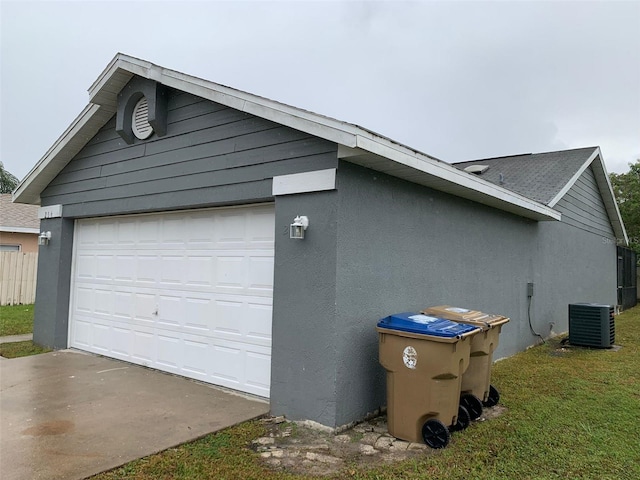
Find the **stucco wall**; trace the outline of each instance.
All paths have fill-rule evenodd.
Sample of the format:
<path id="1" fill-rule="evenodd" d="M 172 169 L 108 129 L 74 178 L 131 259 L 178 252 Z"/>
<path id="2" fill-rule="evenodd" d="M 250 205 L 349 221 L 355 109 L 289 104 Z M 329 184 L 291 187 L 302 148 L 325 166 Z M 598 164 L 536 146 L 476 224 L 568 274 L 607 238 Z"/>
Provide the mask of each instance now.
<path id="1" fill-rule="evenodd" d="M 17 233 L 9 232 L 0 232 L 0 244 L 7 245 L 20 245 L 20 251 L 23 253 L 34 253 L 38 252 L 38 234 Z"/>
<path id="2" fill-rule="evenodd" d="M 336 314 L 336 274 L 338 193 L 334 191 L 320 192 L 276 197 L 276 219 L 272 349 L 271 411 L 273 415 L 285 414 L 291 419 L 310 419 L 325 425 L 336 426 L 336 397 L 335 392 L 337 339 Z M 289 226 L 297 215 L 307 215 L 311 221 L 304 240 L 289 239 Z"/>
<path id="3" fill-rule="evenodd" d="M 70 283 L 72 260 L 74 221 L 70 218 L 42 219 L 40 228 L 44 231 L 51 231 L 51 238 L 49 244 L 40 248 L 38 258 L 38 274 L 36 290 L 36 301 L 34 309 L 34 343 L 52 348 L 67 348 Z"/>
<path id="4" fill-rule="evenodd" d="M 539 341 L 529 328 L 527 282 L 535 282 L 531 308 L 531 320 L 535 331 L 546 337 L 550 334 L 549 322 L 554 322 L 556 332 L 567 330 L 567 303 L 582 301 L 615 303 L 615 243 L 611 246 L 607 239 L 558 222 L 535 222 L 377 173 L 342 161 L 338 171 L 338 191 L 340 198 L 338 214 L 338 245 L 336 287 L 336 426 L 348 423 L 385 404 L 384 372 L 377 362 L 378 348 L 375 324 L 382 316 L 401 311 L 416 311 L 431 305 L 450 304 L 509 316 L 512 321 L 503 328 L 494 358 L 509 356 Z"/>

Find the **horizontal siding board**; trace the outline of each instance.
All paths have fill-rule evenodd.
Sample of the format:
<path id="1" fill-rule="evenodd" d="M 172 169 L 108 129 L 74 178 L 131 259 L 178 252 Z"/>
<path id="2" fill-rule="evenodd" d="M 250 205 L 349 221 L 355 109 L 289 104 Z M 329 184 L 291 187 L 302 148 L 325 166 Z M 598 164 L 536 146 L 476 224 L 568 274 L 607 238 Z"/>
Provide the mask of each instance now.
<path id="1" fill-rule="evenodd" d="M 568 219 L 563 219 L 563 222 L 576 228 L 598 235 L 609 238 L 613 235 L 612 231 L 609 231 L 597 228 L 589 227 L 585 225 L 585 224 L 581 222 L 571 218 L 566 218 Z"/>
<path id="2" fill-rule="evenodd" d="M 79 159 L 86 158 L 106 153 L 111 153 L 118 150 L 126 149 L 131 147 L 119 135 L 113 139 L 94 144 L 85 146 L 74 159 Z"/>
<path id="3" fill-rule="evenodd" d="M 306 138 L 301 140 L 278 143 L 274 145 L 267 145 L 266 142 L 275 142 L 276 138 L 271 137 L 272 130 L 267 132 L 260 132 L 236 138 L 228 138 L 214 142 L 176 149 L 154 155 L 137 158 L 129 162 L 122 162 L 103 166 L 102 175 L 107 176 L 161 167 L 178 163 L 203 159 L 210 159 L 235 152 L 239 153 L 244 152 L 247 157 L 257 161 L 264 155 L 273 160 L 278 159 L 273 155 L 281 155 L 281 158 L 290 158 L 294 156 L 314 155 L 318 153 L 331 151 L 324 142 L 314 142 Z M 255 144 L 262 144 L 261 149 L 254 148 Z"/>
<path id="4" fill-rule="evenodd" d="M 102 167 L 100 166 L 90 168 L 86 168 L 79 170 L 74 170 L 64 173 L 59 174 L 49 185 L 49 187 L 82 181 L 95 178 L 100 177 Z"/>
<path id="5" fill-rule="evenodd" d="M 169 88 L 169 92 L 168 109 L 169 111 L 177 109 L 191 105 L 197 103 L 205 101 L 201 98 L 191 94 L 173 89 Z M 222 108 L 226 108 L 228 107 L 212 102 L 211 103 L 215 105 L 218 105 Z"/>
<path id="6" fill-rule="evenodd" d="M 592 233 L 609 237 L 613 234 L 613 229 L 601 196 L 593 173 L 591 167 L 582 174 L 568 192 L 556 205 L 556 209 L 562 213 L 562 221 L 567 224 Z"/>
<path id="7" fill-rule="evenodd" d="M 161 143 L 168 138 L 179 136 L 188 133 L 242 121 L 261 120 L 233 109 L 229 109 L 221 111 L 213 112 L 197 117 L 193 117 L 169 124 L 169 134 L 159 139 L 153 138 L 147 142 L 151 145 Z M 263 128 L 274 128 L 270 121 L 263 120 L 263 123 L 270 123 Z"/>
<path id="8" fill-rule="evenodd" d="M 227 107 L 213 102 L 205 101 L 201 101 L 199 102 L 172 110 L 168 110 L 167 121 L 169 124 L 181 121 L 187 119 L 201 116 L 230 109 Z"/>
<path id="9" fill-rule="evenodd" d="M 178 192 L 169 192 L 157 193 L 139 197 L 133 197 L 125 199 L 111 199 L 100 201 L 89 201 L 82 203 L 65 206 L 65 215 L 69 217 L 92 217 L 131 213 L 154 212 L 182 209 L 212 207 L 239 204 L 272 201 L 271 190 L 272 180 L 268 179 L 255 182 L 246 182 L 242 184 L 215 186 Z"/>
<path id="10" fill-rule="evenodd" d="M 296 158 L 265 164 L 250 165 L 245 167 L 227 169 L 184 175 L 105 188 L 90 188 L 80 191 L 69 193 L 62 193 L 58 192 L 47 197 L 50 204 L 58 204 L 82 203 L 82 202 L 145 196 L 159 192 L 170 191 L 177 192 L 185 190 L 258 181 L 278 175 L 288 174 L 292 171 L 298 172 L 316 170 L 319 166 L 324 169 L 332 162 L 325 161 L 332 156 L 324 154 L 325 162 L 313 161 L 313 157 Z M 102 181 L 106 179 L 95 179 Z"/>
<path id="11" fill-rule="evenodd" d="M 586 197 L 577 191 L 571 190 L 565 195 L 562 200 L 568 199 L 577 205 L 580 205 L 585 211 L 590 212 L 594 212 L 594 214 L 603 216 L 606 215 L 606 209 L 603 202 L 601 198 L 595 199 L 594 201 L 593 197 Z"/>
<path id="12" fill-rule="evenodd" d="M 604 205 L 596 205 L 590 206 L 585 203 L 581 198 L 570 195 L 568 195 L 563 199 L 564 201 L 563 205 L 568 205 L 573 211 L 582 216 L 590 218 L 594 221 L 605 225 L 609 224 L 608 217 Z"/>
<path id="13" fill-rule="evenodd" d="M 606 220 L 594 215 L 591 215 L 579 206 L 571 203 L 568 201 L 563 203 L 562 207 L 563 209 L 563 216 L 574 220 L 581 223 L 587 228 L 602 229 L 606 230 L 611 228 L 610 224 Z"/>
<path id="14" fill-rule="evenodd" d="M 232 123 L 213 126 L 208 128 L 192 131 L 187 134 L 176 136 L 166 137 L 160 142 L 151 142 L 147 144 L 145 152 L 149 156 L 165 152 L 170 152 L 188 147 L 194 147 L 206 144 L 212 144 L 217 141 L 232 140 L 236 138 L 258 133 L 273 129 L 272 125 L 252 119 L 247 119 L 242 121 L 236 121 Z"/>
<path id="15" fill-rule="evenodd" d="M 175 209 L 220 205 L 226 202 L 272 201 L 272 176 L 333 168 L 337 168 L 337 145 L 294 129 L 190 95 L 170 91 L 167 133 L 163 138 L 153 134 L 146 142 L 135 138 L 133 145 L 126 144 L 115 132 L 115 118 L 111 119 L 47 187 L 41 194 L 43 205 L 63 204 L 65 216 L 86 216 L 150 210 Z"/>
<path id="16" fill-rule="evenodd" d="M 108 141 L 121 138 L 115 130 L 115 114 L 100 130 L 85 146 L 91 146 L 99 144 Z"/>
<path id="17" fill-rule="evenodd" d="M 65 167 L 61 173 L 65 174 L 69 172 L 76 171 L 88 168 L 99 167 L 136 158 L 144 157 L 145 151 L 145 144 L 138 144 L 126 149 L 122 149 L 111 152 L 105 152 L 99 155 L 85 158 L 75 158 Z"/>
<path id="18" fill-rule="evenodd" d="M 165 164 L 151 169 L 145 169 L 114 175 L 108 177 L 106 186 L 111 187 L 139 183 L 152 180 L 204 173 L 276 162 L 288 159 L 299 158 L 316 159 L 317 155 L 326 154 L 327 150 L 318 146 L 316 152 L 302 141 L 296 144 L 277 145 L 262 149 L 245 152 L 234 152 L 213 157 L 206 157 L 178 163 L 174 162 Z M 334 168 L 336 165 L 331 165 L 326 168 Z"/>

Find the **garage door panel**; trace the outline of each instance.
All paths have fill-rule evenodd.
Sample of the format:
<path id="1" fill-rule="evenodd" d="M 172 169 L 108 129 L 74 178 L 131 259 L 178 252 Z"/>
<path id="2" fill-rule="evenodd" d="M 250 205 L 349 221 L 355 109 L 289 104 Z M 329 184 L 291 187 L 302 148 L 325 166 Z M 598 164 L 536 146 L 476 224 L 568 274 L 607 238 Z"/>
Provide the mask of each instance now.
<path id="1" fill-rule="evenodd" d="M 158 282 L 159 262 L 158 255 L 141 254 L 137 256 L 136 273 L 135 277 L 136 283 L 141 283 L 147 286 L 155 286 Z"/>
<path id="2" fill-rule="evenodd" d="M 115 254 L 113 259 L 115 272 L 113 279 L 119 284 L 130 284 L 135 281 L 136 271 L 136 257 L 132 255 Z"/>
<path id="3" fill-rule="evenodd" d="M 77 222 L 74 246 L 74 283 L 71 309 L 70 346 L 263 396 L 269 395 L 273 279 L 274 214 L 272 206 L 236 208 L 81 220 Z"/>
<path id="4" fill-rule="evenodd" d="M 270 354 L 254 351 L 249 351 L 246 356 L 246 360 L 247 364 L 245 370 L 247 372 L 247 376 L 245 380 L 245 384 L 250 385 L 253 389 L 255 394 L 260 395 L 264 395 L 265 392 L 269 392 L 270 384 L 264 380 L 270 380 L 270 375 L 271 361 Z"/>
<path id="5" fill-rule="evenodd" d="M 152 328 L 145 328 L 137 327 L 132 329 L 131 353 L 131 357 L 135 362 L 146 366 L 150 366 L 155 363 L 156 357 L 156 339 Z"/>

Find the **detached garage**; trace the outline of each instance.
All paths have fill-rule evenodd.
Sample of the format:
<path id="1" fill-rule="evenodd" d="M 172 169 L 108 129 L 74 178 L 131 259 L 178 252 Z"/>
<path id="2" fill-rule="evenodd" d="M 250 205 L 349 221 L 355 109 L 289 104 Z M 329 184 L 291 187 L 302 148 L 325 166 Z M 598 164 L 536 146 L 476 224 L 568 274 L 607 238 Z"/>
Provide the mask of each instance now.
<path id="1" fill-rule="evenodd" d="M 384 370 L 379 366 L 376 321 L 389 314 L 448 303 L 508 316 L 513 320 L 504 328 L 496 358 L 511 355 L 547 336 L 567 330 L 567 304 L 582 302 L 616 304 L 616 245 L 628 242 L 598 147 L 483 161 L 453 166 L 362 128 L 181 73 L 119 53 L 89 89 L 90 103 L 14 191 L 14 202 L 39 205 L 44 244 L 40 246 L 34 341 L 55 348 L 77 348 L 270 399 L 272 413 L 338 427 L 362 418 L 385 404 Z M 292 238 L 290 228 L 299 216 L 309 219 L 303 239 Z"/>

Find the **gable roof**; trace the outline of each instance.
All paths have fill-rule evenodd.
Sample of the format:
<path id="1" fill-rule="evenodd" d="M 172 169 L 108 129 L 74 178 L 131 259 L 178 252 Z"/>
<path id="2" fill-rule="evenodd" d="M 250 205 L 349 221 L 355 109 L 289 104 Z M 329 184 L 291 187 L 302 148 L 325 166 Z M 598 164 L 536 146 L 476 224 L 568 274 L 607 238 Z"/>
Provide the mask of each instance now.
<path id="1" fill-rule="evenodd" d="M 534 154 L 525 154 L 454 163 L 455 168 L 462 169 L 474 165 L 485 165 L 490 167 L 480 175 L 485 180 L 510 190 L 553 208 L 571 188 L 588 167 L 592 167 L 597 185 L 617 239 L 624 239 L 624 243 L 628 245 L 628 239 L 602 157 L 599 146 Z"/>
<path id="2" fill-rule="evenodd" d="M 149 62 L 118 53 L 89 89 L 89 102 L 87 106 L 22 181 L 14 192 L 14 202 L 40 204 L 40 194 L 64 167 L 116 112 L 117 95 L 134 75 L 153 80 L 165 85 L 310 134 L 337 143 L 339 158 L 400 178 L 528 218 L 536 220 L 560 220 L 561 214 L 550 207 L 498 185 L 462 171 L 444 162 L 361 127 L 337 120 L 155 65 Z"/>
<path id="3" fill-rule="evenodd" d="M 39 234 L 40 221 L 38 217 L 38 207 L 34 205 L 29 205 L 12 203 L 12 198 L 11 194 L 0 194 L 0 232 L 23 233 Z"/>

